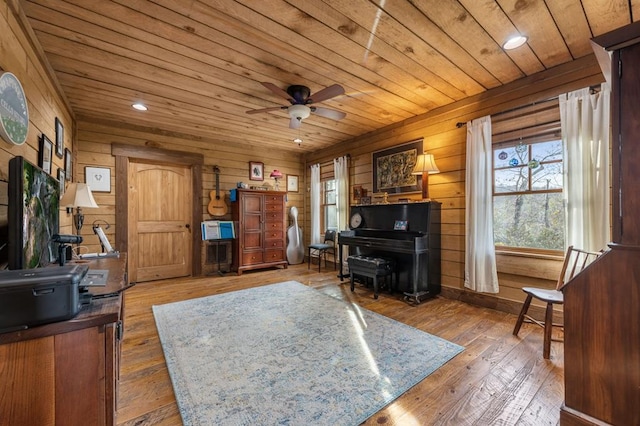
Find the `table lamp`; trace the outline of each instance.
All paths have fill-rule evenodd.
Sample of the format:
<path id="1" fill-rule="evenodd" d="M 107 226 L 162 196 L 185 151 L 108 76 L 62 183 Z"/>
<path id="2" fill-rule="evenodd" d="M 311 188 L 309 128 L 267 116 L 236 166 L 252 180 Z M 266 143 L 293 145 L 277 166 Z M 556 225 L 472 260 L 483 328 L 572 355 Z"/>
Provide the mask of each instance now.
<path id="1" fill-rule="evenodd" d="M 74 215 L 74 224 L 76 229 L 77 235 L 79 235 L 84 222 L 84 216 L 82 212 L 82 208 L 99 208 L 93 196 L 89 187 L 86 183 L 70 183 L 60 201 L 60 206 L 68 209 L 76 208 L 76 212 Z"/>
<path id="2" fill-rule="evenodd" d="M 274 179 L 275 181 L 275 190 L 278 191 L 279 189 L 279 187 L 278 180 L 282 178 L 283 176 L 283 175 L 280 171 L 276 169 L 271 172 L 270 177 Z"/>
<path id="3" fill-rule="evenodd" d="M 434 158 L 432 154 L 420 154 L 417 158 L 415 166 L 411 174 L 414 175 L 422 175 L 422 199 L 424 200 L 429 199 L 428 190 L 428 178 L 429 174 L 435 174 L 440 172 L 437 166 L 436 166 Z"/>

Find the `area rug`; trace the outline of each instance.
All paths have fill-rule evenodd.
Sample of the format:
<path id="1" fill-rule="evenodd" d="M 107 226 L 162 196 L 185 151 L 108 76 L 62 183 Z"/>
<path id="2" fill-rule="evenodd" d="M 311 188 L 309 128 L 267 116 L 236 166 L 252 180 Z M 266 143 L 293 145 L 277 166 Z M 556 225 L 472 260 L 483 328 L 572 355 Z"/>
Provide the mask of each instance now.
<path id="1" fill-rule="evenodd" d="M 152 307 L 182 419 L 186 425 L 358 425 L 462 351 L 463 347 L 404 324 L 317 291 L 295 281 L 282 283 Z"/>

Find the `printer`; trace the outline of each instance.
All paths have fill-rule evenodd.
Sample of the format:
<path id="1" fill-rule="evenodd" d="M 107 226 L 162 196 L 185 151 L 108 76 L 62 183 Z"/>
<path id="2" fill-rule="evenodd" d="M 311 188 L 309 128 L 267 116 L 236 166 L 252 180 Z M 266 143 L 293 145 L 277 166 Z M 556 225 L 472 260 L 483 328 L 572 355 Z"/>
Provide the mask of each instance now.
<path id="1" fill-rule="evenodd" d="M 77 315 L 81 308 L 84 299 L 81 294 L 81 283 L 89 269 L 88 265 L 65 265 L 65 266 L 15 270 L 8 270 L 0 271 L 0 333 L 19 330 L 43 324 L 71 319 Z"/>

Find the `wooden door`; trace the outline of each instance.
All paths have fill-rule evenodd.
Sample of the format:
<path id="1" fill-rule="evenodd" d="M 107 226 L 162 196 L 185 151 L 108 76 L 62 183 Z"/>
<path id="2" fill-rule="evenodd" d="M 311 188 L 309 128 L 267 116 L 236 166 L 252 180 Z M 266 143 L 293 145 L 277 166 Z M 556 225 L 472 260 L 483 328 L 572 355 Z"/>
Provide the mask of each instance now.
<path id="1" fill-rule="evenodd" d="M 191 250 L 192 230 L 191 218 L 192 192 L 191 171 L 189 166 L 178 165 L 155 164 L 144 162 L 131 162 L 129 166 L 129 209 L 128 213 L 129 225 L 129 269 L 130 281 L 138 282 L 186 276 L 190 275 L 192 266 L 192 254 Z"/>

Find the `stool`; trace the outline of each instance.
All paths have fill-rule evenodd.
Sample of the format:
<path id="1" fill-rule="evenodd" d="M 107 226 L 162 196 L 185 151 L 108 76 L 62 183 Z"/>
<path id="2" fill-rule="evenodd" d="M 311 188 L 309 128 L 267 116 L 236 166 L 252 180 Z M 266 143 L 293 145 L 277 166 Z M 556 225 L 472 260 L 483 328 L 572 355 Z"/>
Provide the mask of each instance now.
<path id="1" fill-rule="evenodd" d="M 352 293 L 354 290 L 354 275 L 357 274 L 357 275 L 373 279 L 374 291 L 374 298 L 378 299 L 378 289 L 379 291 L 378 280 L 381 277 L 391 276 L 390 292 L 393 292 L 394 285 L 392 273 L 396 272 L 396 284 L 398 281 L 397 271 L 395 271 L 395 263 L 392 259 L 388 259 L 356 255 L 350 255 L 347 259 L 350 275 L 350 286 Z"/>

